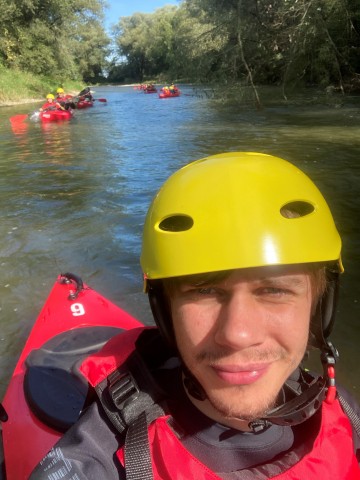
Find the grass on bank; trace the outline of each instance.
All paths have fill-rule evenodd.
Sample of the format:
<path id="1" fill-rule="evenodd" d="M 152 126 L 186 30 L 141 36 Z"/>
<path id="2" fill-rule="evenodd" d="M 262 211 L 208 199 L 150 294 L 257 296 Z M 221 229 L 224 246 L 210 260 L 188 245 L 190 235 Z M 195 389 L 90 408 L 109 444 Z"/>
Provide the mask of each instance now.
<path id="1" fill-rule="evenodd" d="M 68 80 L 64 81 L 37 76 L 30 73 L 6 69 L 0 66 L 0 105 L 9 105 L 24 102 L 31 100 L 38 101 L 44 99 L 47 93 L 51 93 L 55 94 L 58 87 L 62 86 L 66 92 L 78 92 L 85 87 L 80 81 L 74 81 Z"/>

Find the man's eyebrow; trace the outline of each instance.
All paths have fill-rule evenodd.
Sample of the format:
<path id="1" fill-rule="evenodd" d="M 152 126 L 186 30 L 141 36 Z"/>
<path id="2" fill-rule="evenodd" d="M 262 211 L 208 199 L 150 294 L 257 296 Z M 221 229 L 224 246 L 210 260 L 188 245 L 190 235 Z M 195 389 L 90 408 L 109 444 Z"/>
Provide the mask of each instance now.
<path id="1" fill-rule="evenodd" d="M 253 281 L 257 281 L 265 283 L 269 285 L 280 285 L 299 286 L 303 285 L 306 283 L 304 277 L 296 276 L 276 276 L 272 277 L 263 277 Z"/>
<path id="2" fill-rule="evenodd" d="M 297 276 L 285 275 L 283 276 L 278 276 L 268 277 L 268 276 L 251 279 L 248 280 L 252 283 L 262 283 L 271 286 L 287 285 L 290 286 L 300 286 L 306 283 L 304 278 Z M 200 279 L 194 279 L 182 282 L 182 286 L 195 287 L 199 287 L 215 285 L 219 284 L 227 280 L 222 278 L 206 278 Z"/>

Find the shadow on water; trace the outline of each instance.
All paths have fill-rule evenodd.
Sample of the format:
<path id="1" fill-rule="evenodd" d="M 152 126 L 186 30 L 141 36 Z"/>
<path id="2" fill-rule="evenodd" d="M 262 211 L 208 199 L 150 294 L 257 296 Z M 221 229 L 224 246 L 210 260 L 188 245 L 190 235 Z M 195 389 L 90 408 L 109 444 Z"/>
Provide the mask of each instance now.
<path id="1" fill-rule="evenodd" d="M 184 85 L 182 97 L 161 100 L 155 95 L 146 95 L 129 87 L 97 87 L 95 96 L 107 98 L 107 103 L 95 103 L 93 108 L 76 112 L 73 121 L 56 124 L 32 124 L 27 122 L 12 131 L 9 119 L 12 115 L 29 112 L 29 106 L 3 107 L 0 112 L 1 161 L 0 166 L 0 207 L 2 221 L 0 227 L 0 290 L 1 328 L 0 339 L 1 395 L 26 337 L 58 273 L 68 271 L 79 274 L 88 284 L 147 324 L 152 324 L 146 298 L 142 292 L 142 281 L 139 260 L 142 226 L 147 207 L 153 195 L 168 175 L 184 164 L 201 157 L 223 151 L 258 151 L 278 155 L 292 161 L 312 177 L 324 193 L 332 209 L 343 239 L 345 272 L 338 311 L 339 319 L 333 337 L 341 353 L 339 371 L 341 380 L 360 399 L 359 371 L 357 345 L 359 340 L 360 226 L 360 203 L 359 194 L 360 172 L 360 98 L 348 97 L 332 104 L 296 102 L 292 105 L 274 104 L 260 111 L 249 108 L 225 108 Z"/>

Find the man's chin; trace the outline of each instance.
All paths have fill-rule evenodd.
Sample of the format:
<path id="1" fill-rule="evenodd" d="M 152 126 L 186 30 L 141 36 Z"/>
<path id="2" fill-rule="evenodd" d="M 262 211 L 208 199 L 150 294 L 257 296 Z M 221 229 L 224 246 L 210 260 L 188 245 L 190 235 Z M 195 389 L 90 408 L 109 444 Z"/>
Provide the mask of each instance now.
<path id="1" fill-rule="evenodd" d="M 236 420 L 249 422 L 261 419 L 267 416 L 267 412 L 271 409 L 271 405 L 267 408 L 260 408 L 250 410 L 245 407 L 243 409 L 235 408 L 229 408 L 225 409 L 221 406 L 219 406 L 212 404 L 213 408 L 217 411 L 224 420 Z"/>
<path id="2" fill-rule="evenodd" d="M 276 405 L 276 401 L 277 395 L 275 394 L 268 397 L 270 398 L 265 399 L 259 395 L 239 395 L 234 398 L 227 398 L 222 395 L 210 394 L 208 396 L 208 400 L 212 407 L 214 409 L 225 419 L 236 419 L 250 422 L 265 417 L 270 410 Z"/>

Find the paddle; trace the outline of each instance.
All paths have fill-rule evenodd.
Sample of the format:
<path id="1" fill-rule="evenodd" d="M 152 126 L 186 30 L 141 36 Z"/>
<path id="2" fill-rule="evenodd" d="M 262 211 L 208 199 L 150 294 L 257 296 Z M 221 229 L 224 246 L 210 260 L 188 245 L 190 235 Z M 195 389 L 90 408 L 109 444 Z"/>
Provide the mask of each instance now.
<path id="1" fill-rule="evenodd" d="M 40 110 L 36 110 L 31 113 L 27 114 L 19 114 L 12 117 L 10 117 L 11 126 L 14 133 L 23 133 L 27 127 L 28 125 L 25 120 L 38 121 L 39 119 Z"/>
<path id="2" fill-rule="evenodd" d="M 94 98 L 87 100 L 90 101 L 96 101 L 106 103 L 107 101 L 107 99 L 105 98 Z M 85 101 L 85 98 L 75 97 L 73 97 L 79 99 L 76 101 Z"/>
<path id="3" fill-rule="evenodd" d="M 28 114 L 19 114 L 14 116 L 13 116 L 9 119 L 12 125 L 16 125 L 22 123 L 27 119 L 28 119 Z"/>
<path id="4" fill-rule="evenodd" d="M 39 120 L 39 116 L 41 112 L 45 112 L 56 109 L 56 108 L 55 104 L 54 107 L 49 107 L 43 110 L 36 110 L 28 114 L 20 114 L 10 117 L 10 121 L 13 126 L 15 126 L 23 123 L 27 120 L 29 119 L 33 121 L 37 121 Z M 61 110 L 65 110 L 65 108 L 61 106 Z"/>
<path id="5" fill-rule="evenodd" d="M 90 89 L 90 87 L 86 87 L 79 93 L 77 97 L 82 100 L 85 98 L 80 98 L 88 96 L 88 98 L 92 101 L 98 101 L 104 103 L 108 102 L 106 98 L 100 98 L 96 99 L 92 96 L 95 92 Z"/>

